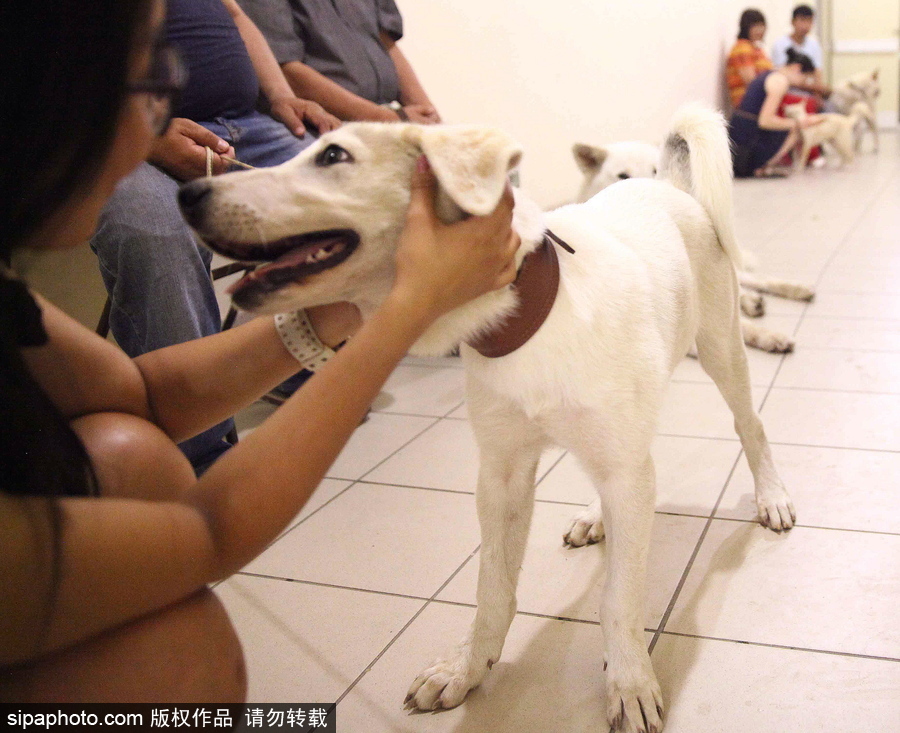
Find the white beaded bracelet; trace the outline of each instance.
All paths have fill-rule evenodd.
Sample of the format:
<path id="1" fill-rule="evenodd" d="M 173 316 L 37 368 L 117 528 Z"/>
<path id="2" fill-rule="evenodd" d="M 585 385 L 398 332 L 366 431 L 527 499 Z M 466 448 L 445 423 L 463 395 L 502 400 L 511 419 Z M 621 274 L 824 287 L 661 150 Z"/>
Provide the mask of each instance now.
<path id="1" fill-rule="evenodd" d="M 333 350 L 322 343 L 314 331 L 304 310 L 279 314 L 274 317 L 276 330 L 283 343 L 288 350 L 300 363 L 303 368 L 314 372 L 336 353 Z"/>

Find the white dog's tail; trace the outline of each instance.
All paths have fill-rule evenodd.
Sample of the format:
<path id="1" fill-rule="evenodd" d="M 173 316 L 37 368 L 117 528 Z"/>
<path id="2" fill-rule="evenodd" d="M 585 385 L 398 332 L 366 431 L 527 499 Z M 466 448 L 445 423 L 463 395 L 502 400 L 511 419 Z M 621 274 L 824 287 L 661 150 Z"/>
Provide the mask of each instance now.
<path id="1" fill-rule="evenodd" d="M 733 183 L 732 160 L 725 122 L 721 114 L 700 104 L 692 103 L 682 107 L 676 112 L 662 149 L 659 177 L 693 196 L 706 210 L 711 220 L 720 243 L 736 268 L 741 268 L 741 253 L 736 243 L 734 231 L 732 187 Z"/>

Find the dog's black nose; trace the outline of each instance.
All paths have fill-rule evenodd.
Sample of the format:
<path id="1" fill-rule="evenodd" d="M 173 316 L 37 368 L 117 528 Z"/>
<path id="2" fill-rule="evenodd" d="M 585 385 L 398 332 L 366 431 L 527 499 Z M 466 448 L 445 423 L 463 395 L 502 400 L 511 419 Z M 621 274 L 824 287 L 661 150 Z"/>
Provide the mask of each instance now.
<path id="1" fill-rule="evenodd" d="M 204 208 L 208 202 L 211 191 L 211 187 L 207 181 L 202 179 L 199 179 L 185 184 L 180 187 L 178 194 L 178 203 L 185 218 L 191 226 L 199 223 L 202 218 Z"/>

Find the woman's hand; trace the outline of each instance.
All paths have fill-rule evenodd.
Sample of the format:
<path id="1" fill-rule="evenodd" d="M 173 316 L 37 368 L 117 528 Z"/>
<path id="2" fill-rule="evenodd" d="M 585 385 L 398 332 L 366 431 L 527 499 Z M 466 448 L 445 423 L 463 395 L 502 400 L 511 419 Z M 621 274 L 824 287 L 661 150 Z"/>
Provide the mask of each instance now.
<path id="1" fill-rule="evenodd" d="M 520 237 L 511 229 L 513 202 L 512 191 L 508 184 L 495 211 L 487 216 L 473 217 L 451 225 L 444 224 L 435 216 L 434 205 L 436 183 L 426 159 L 421 156 L 413 177 L 406 225 L 401 236 L 396 257 L 396 279 L 391 296 L 419 310 L 420 315 L 433 319 L 483 294 L 510 284 L 517 277 L 514 256 L 521 242 Z"/>

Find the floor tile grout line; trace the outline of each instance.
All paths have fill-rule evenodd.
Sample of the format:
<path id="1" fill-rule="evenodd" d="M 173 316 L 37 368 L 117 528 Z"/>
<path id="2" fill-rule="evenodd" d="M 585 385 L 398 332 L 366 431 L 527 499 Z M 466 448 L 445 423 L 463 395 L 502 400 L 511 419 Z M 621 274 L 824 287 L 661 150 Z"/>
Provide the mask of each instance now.
<path id="1" fill-rule="evenodd" d="M 740 460 L 744 457 L 744 451 L 741 449 L 732 466 L 715 503 L 698 538 L 696 545 L 677 584 L 648 648 L 648 653 L 652 654 L 660 636 L 664 631 L 691 570 L 714 519 L 719 506 Z"/>
<path id="2" fill-rule="evenodd" d="M 443 418 L 436 418 L 432 417 L 433 422 L 429 425 L 417 433 L 412 437 L 361 475 L 354 480 L 358 481 L 363 479 L 418 439 L 439 424 Z"/>
<path id="3" fill-rule="evenodd" d="M 808 647 L 802 647 L 764 642 L 701 635 L 670 631 L 662 631 L 662 635 L 708 641 L 714 641 L 758 647 L 827 655 L 897 663 L 900 663 L 900 658 L 873 655 L 851 652 L 843 652 L 835 650 L 819 649 Z"/>
<path id="4" fill-rule="evenodd" d="M 889 179 L 869 201 L 846 232 L 839 243 L 829 255 L 819 272 L 814 285 L 817 290 L 823 278 L 838 254 L 846 245 L 853 232 L 868 213 L 883 192 L 887 190 L 890 181 Z M 786 355 L 782 355 L 782 358 L 776 369 L 769 387 L 758 408 L 758 414 L 762 412 L 775 385 L 785 363 Z M 811 306 L 811 302 L 806 302 L 803 307 L 793 333 L 795 337 L 799 333 L 805 318 Z"/>
<path id="5" fill-rule="evenodd" d="M 692 554 L 683 573 L 651 642 L 648 650 L 651 654 L 667 624 L 702 545 L 714 520 L 719 506 L 737 467 L 738 463 L 744 455 L 743 448 L 735 461 L 709 517 L 703 529 Z M 818 285 L 831 263 L 843 247 L 853 231 L 859 224 L 883 192 L 887 190 L 889 183 L 886 183 L 864 208 L 853 224 L 849 228 L 839 244 L 827 259 L 821 270 L 815 284 Z M 786 355 L 782 355 L 781 361 L 778 366 L 766 393 L 756 412 L 761 413 L 773 388 L 785 360 Z M 799 331 L 810 304 L 806 303 L 794 331 L 795 335 Z"/>
<path id="6" fill-rule="evenodd" d="M 820 449 L 849 450 L 869 452 L 895 454 L 900 453 L 900 449 L 866 448 L 855 446 L 845 446 L 789 442 L 785 441 L 770 441 L 770 446 L 777 446 L 798 447 Z M 661 437 L 667 437 L 691 439 L 706 440 L 716 440 L 726 442 L 739 442 L 737 439 L 727 438 L 719 436 L 703 435 L 691 435 L 676 433 L 658 433 L 657 435 Z"/>
<path id="7" fill-rule="evenodd" d="M 336 700 L 335 705 L 344 699 L 400 637 L 409 627 L 436 599 L 436 598 L 462 570 L 466 565 L 479 552 L 481 545 L 480 543 L 470 554 L 457 568 L 424 603 L 421 608 L 417 611 L 382 650 L 367 666 Z"/>

